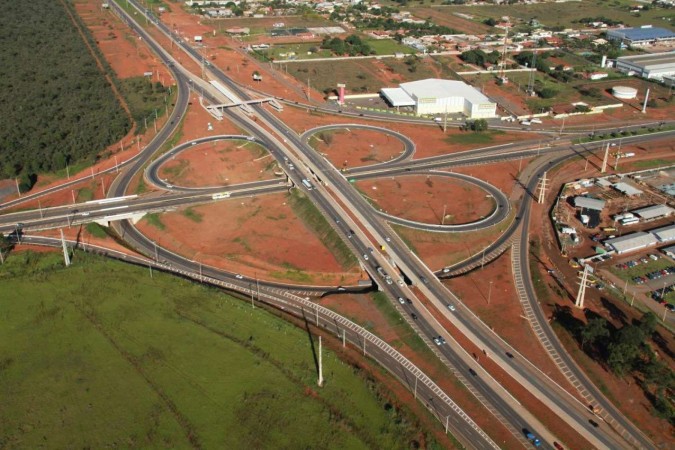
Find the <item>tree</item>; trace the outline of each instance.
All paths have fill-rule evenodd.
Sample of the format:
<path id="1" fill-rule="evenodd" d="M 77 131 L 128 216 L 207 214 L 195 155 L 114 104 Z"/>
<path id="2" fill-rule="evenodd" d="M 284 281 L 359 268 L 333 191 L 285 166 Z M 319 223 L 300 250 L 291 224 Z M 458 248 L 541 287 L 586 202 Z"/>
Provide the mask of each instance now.
<path id="1" fill-rule="evenodd" d="M 477 132 L 482 132 L 487 130 L 488 128 L 488 124 L 486 120 L 484 119 L 476 119 L 469 124 L 469 127 L 472 131 Z"/>
<path id="2" fill-rule="evenodd" d="M 586 347 L 586 345 L 594 345 L 601 338 L 605 338 L 609 337 L 609 331 L 607 328 L 607 321 L 603 318 L 594 318 L 589 320 L 585 327 L 581 330 L 581 343 L 582 349 Z"/>
<path id="3" fill-rule="evenodd" d="M 557 90 L 554 89 L 549 87 L 546 87 L 541 89 L 538 93 L 540 97 L 546 99 L 555 97 L 557 94 Z"/>

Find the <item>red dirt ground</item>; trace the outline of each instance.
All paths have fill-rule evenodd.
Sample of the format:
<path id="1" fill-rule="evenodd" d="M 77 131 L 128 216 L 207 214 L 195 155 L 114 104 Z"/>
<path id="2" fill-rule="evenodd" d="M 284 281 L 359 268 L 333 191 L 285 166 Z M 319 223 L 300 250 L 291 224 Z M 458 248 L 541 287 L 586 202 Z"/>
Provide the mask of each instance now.
<path id="1" fill-rule="evenodd" d="M 183 211 L 161 214 L 159 218 L 166 229 L 161 230 L 142 219 L 138 224 L 138 229 L 162 246 L 197 261 L 252 277 L 258 276 L 273 281 L 297 282 L 301 284 L 356 284 L 361 275 L 358 270 L 344 271 L 335 258 L 318 239 L 296 216 L 288 204 L 286 194 L 274 194 L 257 197 L 232 199 L 191 208 L 192 214 Z M 199 218 L 191 220 L 190 214 Z"/>
<path id="2" fill-rule="evenodd" d="M 435 224 L 461 224 L 475 221 L 489 214 L 493 209 L 493 202 L 486 197 L 486 192 L 476 186 L 466 182 L 437 176 L 398 176 L 390 178 L 374 180 L 361 181 L 356 184 L 359 189 L 365 196 L 378 205 L 380 209 L 389 214 L 406 219 Z M 442 219 L 444 208 L 446 213 L 444 222 Z"/>
<path id="3" fill-rule="evenodd" d="M 325 131 L 315 134 L 310 138 L 309 143 L 321 153 L 327 156 L 329 160 L 333 165 L 341 170 L 356 167 L 366 166 L 387 161 L 400 155 L 404 150 L 403 143 L 395 137 L 376 131 L 356 129 L 338 129 Z"/>
<path id="4" fill-rule="evenodd" d="M 194 146 L 171 159 L 162 166 L 159 171 L 160 176 L 174 185 L 188 187 L 200 187 L 223 186 L 246 182 L 271 179 L 275 178 L 274 171 L 278 167 L 273 157 L 259 145 L 246 141 L 218 141 Z M 285 177 L 281 176 L 279 181 L 284 181 Z"/>
<path id="5" fill-rule="evenodd" d="M 516 185 L 515 181 L 520 171 L 526 167 L 532 159 L 525 159 L 521 160 L 513 160 L 497 163 L 481 165 L 482 166 L 469 166 L 453 168 L 453 172 L 474 176 L 493 185 L 506 194 L 507 196 L 513 192 Z"/>

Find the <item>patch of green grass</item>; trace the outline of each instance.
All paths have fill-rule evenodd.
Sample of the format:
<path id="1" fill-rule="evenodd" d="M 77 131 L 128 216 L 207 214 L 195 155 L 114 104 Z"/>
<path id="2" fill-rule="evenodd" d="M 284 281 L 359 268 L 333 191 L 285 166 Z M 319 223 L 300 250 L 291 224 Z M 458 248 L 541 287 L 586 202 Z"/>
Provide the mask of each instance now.
<path id="1" fill-rule="evenodd" d="M 197 223 L 201 222 L 203 218 L 203 214 L 200 213 L 196 211 L 191 207 L 187 208 L 182 212 L 184 216 L 193 221 Z"/>
<path id="2" fill-rule="evenodd" d="M 630 163 L 633 168 L 640 169 L 647 169 L 659 167 L 672 166 L 673 162 L 672 160 L 658 159 L 651 160 L 647 160 L 637 161 Z"/>
<path id="3" fill-rule="evenodd" d="M 269 273 L 273 278 L 287 280 L 303 283 L 310 283 L 313 279 L 310 275 L 305 272 L 298 269 L 290 269 L 285 271 L 275 271 Z"/>
<path id="4" fill-rule="evenodd" d="M 463 145 L 476 144 L 485 144 L 493 142 L 494 138 L 494 132 L 487 131 L 489 132 L 465 132 L 461 134 L 456 134 L 448 136 L 445 140 L 450 144 L 459 144 Z"/>
<path id="5" fill-rule="evenodd" d="M 413 54 L 417 52 L 410 47 L 403 45 L 396 41 L 392 39 L 369 39 L 364 41 L 375 51 L 377 55 L 392 55 L 396 53 Z"/>
<path id="6" fill-rule="evenodd" d="M 296 189 L 289 195 L 289 203 L 294 212 L 303 222 L 324 244 L 335 256 L 337 261 L 340 263 L 344 270 L 348 270 L 357 266 L 358 260 L 316 207 L 306 197 L 306 196 Z"/>
<path id="7" fill-rule="evenodd" d="M 81 188 L 77 193 L 76 197 L 76 201 L 77 203 L 81 203 L 92 200 L 94 196 L 94 194 L 92 190 L 88 188 Z"/>
<path id="8" fill-rule="evenodd" d="M 147 192 L 148 188 L 142 175 L 139 179 L 135 192 L 135 194 L 139 194 L 139 195 Z"/>
<path id="9" fill-rule="evenodd" d="M 164 166 L 162 169 L 163 174 L 172 179 L 175 179 L 180 176 L 185 169 L 189 166 L 189 162 L 186 160 L 178 160 L 178 164 L 170 166 L 171 167 Z"/>
<path id="10" fill-rule="evenodd" d="M 5 277 L 0 305 L 0 373 L 3 389 L 3 407 L 0 411 L 4 443 L 29 448 L 101 448 L 113 443 L 135 448 L 296 448 L 348 449 L 370 448 L 405 449 L 427 433 L 414 418 L 394 406 L 389 393 L 359 369 L 343 362 L 323 346 L 325 385 L 317 389 L 313 350 L 316 338 L 258 307 L 253 311 L 248 304 L 213 289 L 157 272 L 151 278 L 145 269 L 76 252 L 70 269 L 53 263 L 60 255 L 17 254 L 0 267 L 0 277 L 13 270 L 12 277 Z M 105 277 L 105 289 L 93 281 Z"/>
<path id="11" fill-rule="evenodd" d="M 89 222 L 91 223 L 87 223 L 86 228 L 87 232 L 93 236 L 99 238 L 106 238 L 108 235 L 106 231 L 102 226 L 97 223 L 93 222 Z"/>
<path id="12" fill-rule="evenodd" d="M 251 252 L 251 250 L 252 250 L 250 245 L 245 237 L 237 237 L 233 239 L 233 242 L 240 243 L 238 244 L 242 245 L 247 252 Z"/>
<path id="13" fill-rule="evenodd" d="M 147 221 L 148 224 L 157 228 L 160 230 L 164 230 L 165 226 L 161 220 L 160 215 L 157 213 L 149 213 L 145 215 L 143 219 Z"/>

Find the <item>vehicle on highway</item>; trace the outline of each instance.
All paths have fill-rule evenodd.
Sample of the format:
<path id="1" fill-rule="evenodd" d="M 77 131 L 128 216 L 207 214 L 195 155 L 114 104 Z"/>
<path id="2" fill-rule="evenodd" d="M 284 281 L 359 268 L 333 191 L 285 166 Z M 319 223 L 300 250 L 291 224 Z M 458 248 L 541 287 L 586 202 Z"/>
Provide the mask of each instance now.
<path id="1" fill-rule="evenodd" d="M 450 311 L 454 312 L 456 309 L 457 308 L 453 305 L 452 304 L 448 304 L 447 307 Z"/>
<path id="2" fill-rule="evenodd" d="M 385 278 L 385 280 L 388 285 L 392 285 L 393 283 L 393 281 L 391 277 L 387 275 Z"/>
<path id="3" fill-rule="evenodd" d="M 363 254 L 364 261 L 365 259 L 366 261 L 370 259 L 369 258 L 367 254 Z"/>
<path id="4" fill-rule="evenodd" d="M 441 345 L 441 341 L 440 340 L 438 337 L 434 337 L 433 340 L 436 345 L 439 346 Z"/>
<path id="5" fill-rule="evenodd" d="M 599 424 L 595 421 L 593 419 L 589 419 L 589 424 L 590 424 L 594 427 L 596 428 L 599 427 Z"/>
<path id="6" fill-rule="evenodd" d="M 406 302 L 411 305 L 412 305 L 412 300 L 410 298 L 406 298 Z"/>
<path id="7" fill-rule="evenodd" d="M 405 301 L 402 297 L 398 297 L 398 300 L 400 304 L 405 305 Z"/>
<path id="8" fill-rule="evenodd" d="M 415 313 L 411 313 L 411 316 L 413 320 L 417 320 L 417 315 Z"/>
<path id="9" fill-rule="evenodd" d="M 400 287 L 402 287 L 406 284 L 402 281 L 404 280 L 399 279 L 398 278 L 397 283 Z"/>
<path id="10" fill-rule="evenodd" d="M 450 271 L 451 270 L 447 267 L 443 268 L 442 272 L 445 273 L 449 273 Z"/>
<path id="11" fill-rule="evenodd" d="M 391 241 L 390 237 L 385 237 L 385 241 L 387 242 L 391 242 Z"/>
<path id="12" fill-rule="evenodd" d="M 307 189 L 308 190 L 312 190 L 313 188 L 313 186 L 310 181 L 306 179 L 302 179 L 302 183 Z"/>
<path id="13" fill-rule="evenodd" d="M 523 429 L 523 432 L 528 440 L 535 446 L 537 447 L 541 446 L 541 441 L 531 432 L 527 429 Z"/>
<path id="14" fill-rule="evenodd" d="M 477 377 L 477 374 L 475 370 L 471 368 L 468 369 L 468 370 L 471 375 L 475 377 L 476 375 Z"/>
<path id="15" fill-rule="evenodd" d="M 243 279 L 243 276 L 241 274 L 237 274 L 234 276 L 238 279 Z"/>
<path id="16" fill-rule="evenodd" d="M 90 212 L 83 212 L 82 211 L 81 216 L 89 216 L 90 214 Z"/>

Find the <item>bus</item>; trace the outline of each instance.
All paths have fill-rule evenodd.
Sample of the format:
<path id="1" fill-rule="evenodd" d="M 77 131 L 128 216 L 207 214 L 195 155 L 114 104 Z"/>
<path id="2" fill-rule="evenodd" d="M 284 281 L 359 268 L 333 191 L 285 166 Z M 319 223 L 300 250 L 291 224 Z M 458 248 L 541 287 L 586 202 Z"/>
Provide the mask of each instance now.
<path id="1" fill-rule="evenodd" d="M 306 179 L 304 179 L 303 178 L 302 183 L 307 189 L 307 190 L 311 190 L 313 189 L 313 185 Z"/>

